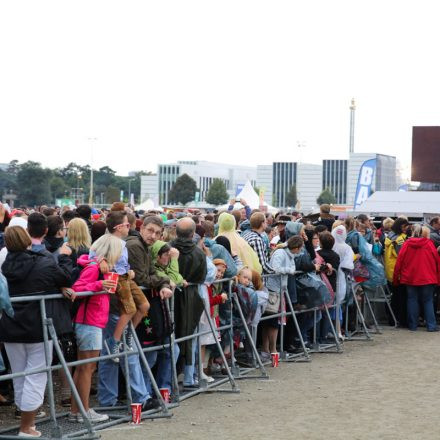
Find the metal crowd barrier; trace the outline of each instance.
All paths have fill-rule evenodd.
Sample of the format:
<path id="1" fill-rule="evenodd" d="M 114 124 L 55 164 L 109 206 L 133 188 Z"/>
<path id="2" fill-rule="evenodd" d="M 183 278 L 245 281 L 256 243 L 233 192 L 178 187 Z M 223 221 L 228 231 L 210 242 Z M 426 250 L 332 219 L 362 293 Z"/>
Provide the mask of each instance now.
<path id="1" fill-rule="evenodd" d="M 233 288 L 233 279 L 216 280 L 213 284 L 221 283 L 227 287 L 230 323 L 217 327 L 211 318 L 209 309 L 204 300 L 204 310 L 210 329 L 205 331 L 197 330 L 194 334 L 175 339 L 174 331 L 170 337 L 169 342 L 149 347 L 143 348 L 131 323 L 130 322 L 135 347 L 132 351 L 127 347 L 123 336 L 123 350 L 116 354 L 101 355 L 95 358 L 78 361 L 66 362 L 60 346 L 52 320 L 46 313 L 46 301 L 63 298 L 62 294 L 42 295 L 37 294 L 24 297 L 11 297 L 11 303 L 39 301 L 43 327 L 44 345 L 47 359 L 49 359 L 49 340 L 53 340 L 53 346 L 60 363 L 29 371 L 0 376 L 1 381 L 38 373 L 46 372 L 48 377 L 47 388 L 47 395 L 50 411 L 50 416 L 37 422 L 38 428 L 43 434 L 43 438 L 94 439 L 99 437 L 96 431 L 121 423 L 131 421 L 130 409 L 131 399 L 128 357 L 138 355 L 141 363 L 148 375 L 154 392 L 160 404 L 160 409 L 143 412 L 142 418 L 168 418 L 172 416 L 171 409 L 179 405 L 181 401 L 198 394 L 208 392 L 225 392 L 240 393 L 235 380 L 247 378 L 268 379 L 269 377 L 256 346 L 256 335 L 248 326 L 236 292 Z M 281 323 L 280 330 L 280 360 L 286 362 L 311 361 L 310 353 L 332 351 L 342 353 L 342 346 L 328 310 L 334 309 L 338 320 L 340 306 L 335 304 L 319 306 L 300 310 L 295 309 L 287 290 L 281 287 L 280 292 L 282 308 L 278 314 L 263 315 L 259 322 L 278 317 Z M 117 357 L 124 360 L 127 395 L 127 406 L 98 408 L 109 412 L 110 421 L 92 424 L 87 417 L 69 369 L 78 365 L 111 359 Z M 199 387 L 190 391 L 180 392 L 174 354 L 174 345 L 191 339 L 197 344 L 199 354 L 197 363 L 199 382 Z M 164 402 L 144 353 L 170 348 L 172 375 L 172 400 L 169 405 Z M 69 383 L 73 396 L 84 419 L 84 425 L 67 422 L 67 412 L 56 413 L 52 372 L 63 369 Z M 211 333 L 214 337 L 216 346 L 222 360 L 226 375 L 218 376 L 214 375 L 215 382 L 207 383 L 202 377 L 203 366 L 200 354 L 200 337 Z M 241 368 L 235 357 L 235 353 L 233 336 L 234 326 L 233 314 L 235 309 L 238 313 L 240 325 L 244 330 L 252 355 L 252 365 Z M 285 333 L 284 324 L 288 318 L 292 319 L 302 349 L 301 353 L 288 353 L 285 349 Z M 320 344 L 316 342 L 317 313 L 324 313 L 330 325 L 330 331 L 334 338 L 334 342 L 327 344 Z M 297 317 L 305 313 L 313 313 L 314 324 L 313 331 L 313 345 L 312 349 L 306 347 Z M 223 331 L 229 332 L 230 366 L 217 335 Z M 17 439 L 18 425 L 0 430 L 0 439 Z M 354 302 L 367 339 L 371 339 L 361 309 L 353 290 Z M 174 322 L 174 302 L 172 297 L 171 302 L 165 301 Z M 79 297 L 91 296 L 98 293 L 84 292 L 75 294 Z M 228 383 L 231 388 L 217 388 Z M 273 274 L 268 276 L 285 276 L 282 274 Z M 257 368 L 260 373 L 251 375 Z M 347 340 L 353 340 L 355 335 L 351 335 Z"/>

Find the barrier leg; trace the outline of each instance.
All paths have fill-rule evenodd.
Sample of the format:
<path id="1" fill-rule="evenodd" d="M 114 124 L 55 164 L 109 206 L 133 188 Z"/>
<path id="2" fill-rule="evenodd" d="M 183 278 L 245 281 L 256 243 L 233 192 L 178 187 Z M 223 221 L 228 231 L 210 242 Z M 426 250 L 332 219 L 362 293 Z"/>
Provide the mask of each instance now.
<path id="1" fill-rule="evenodd" d="M 126 392 L 127 408 L 127 412 L 130 413 L 131 409 L 132 398 L 130 382 L 129 365 L 127 352 L 129 348 L 126 343 L 126 335 L 124 330 L 122 333 L 122 340 L 124 349 L 124 353 L 122 354 L 124 358 L 124 366 L 125 368 L 121 370 L 126 373 L 123 375 L 125 376 Z M 134 326 L 130 324 L 125 328 L 130 330 L 128 331 L 135 331 Z"/>
<path id="2" fill-rule="evenodd" d="M 391 315 L 394 322 L 394 327 L 397 328 L 398 324 L 398 322 L 395 315 L 390 302 L 389 298 L 391 295 L 389 291 L 388 285 L 383 285 L 385 286 L 379 286 L 379 288 L 383 295 L 385 303 Z"/>
<path id="3" fill-rule="evenodd" d="M 176 366 L 176 362 L 174 350 L 175 342 L 175 334 L 173 330 L 169 338 L 170 342 L 170 357 L 172 365 L 171 372 L 172 376 L 171 381 L 172 385 L 171 396 L 171 402 L 175 403 L 179 402 L 179 393 L 178 380 Z M 169 316 L 170 316 L 172 328 L 174 329 L 174 297 L 172 297 L 170 303 L 168 299 L 164 303 Z"/>
<path id="4" fill-rule="evenodd" d="M 61 349 L 59 345 L 55 329 L 52 322 L 52 319 L 46 319 L 47 329 L 53 341 L 54 349 L 66 375 L 66 377 L 69 383 L 73 397 L 78 405 L 78 408 L 83 418 L 83 422 L 86 428 L 90 438 L 100 438 L 95 432 L 93 426 L 88 418 L 84 407 L 78 392 L 74 383 L 73 378 L 68 367 Z M 51 431 L 51 438 L 62 438 L 63 436 L 60 427 L 56 425 L 54 434 Z M 49 388 L 49 394 L 51 391 Z M 59 435 L 58 437 L 55 435 Z M 45 310 L 44 315 L 45 317 Z"/>
<path id="5" fill-rule="evenodd" d="M 367 292 L 367 289 L 364 289 L 364 294 L 367 306 L 370 313 L 372 317 L 375 329 L 375 333 L 380 334 L 381 334 L 381 329 L 378 323 L 370 301 L 369 296 Z"/>
<path id="6" fill-rule="evenodd" d="M 233 299 L 239 313 L 242 324 L 244 327 L 245 332 L 253 353 L 254 357 L 258 364 L 259 368 L 261 372 L 261 377 L 265 378 L 269 377 L 262 362 L 255 344 L 251 333 L 247 324 L 241 307 L 238 300 L 237 294 L 233 292 Z M 246 377 L 251 377 L 249 376 L 243 376 Z"/>
<path id="7" fill-rule="evenodd" d="M 281 360 L 292 361 L 301 361 L 297 358 L 304 356 L 304 361 L 310 361 L 311 359 L 309 352 L 305 345 L 301 332 L 293 306 L 291 299 L 287 292 L 284 292 L 291 315 L 299 338 L 301 346 L 304 352 L 300 354 L 294 354 L 286 356 L 286 358 Z"/>
<path id="8" fill-rule="evenodd" d="M 143 365 L 146 370 L 149 377 L 155 394 L 159 402 L 162 411 L 164 415 L 171 416 L 159 390 L 155 379 L 147 360 L 143 351 L 132 322 L 129 323 L 132 332 L 132 336 L 134 341 L 141 361 Z M 154 415 L 151 417 L 154 418 Z"/>
<path id="9" fill-rule="evenodd" d="M 372 338 L 365 322 L 364 315 L 363 317 L 362 311 L 353 286 L 352 287 L 352 294 L 355 306 L 356 306 L 356 329 L 352 332 L 348 332 L 348 303 L 346 310 L 346 340 L 372 340 Z M 359 319 L 362 327 L 362 331 L 365 337 L 366 338 L 360 337 L 356 337 L 355 334 L 359 332 L 357 325 Z"/>
<path id="10" fill-rule="evenodd" d="M 206 303 L 204 303 L 204 312 L 207 318 L 212 334 L 214 335 L 217 348 L 218 349 L 224 365 L 226 369 L 227 375 L 232 388 L 231 392 L 239 392 L 237 387 L 233 376 L 229 367 L 227 363 L 226 358 L 220 343 L 217 336 L 217 331 L 213 322 L 210 315 L 210 311 L 207 307 Z M 231 352 L 232 354 L 232 349 Z M 225 391 L 227 390 L 222 390 Z"/>

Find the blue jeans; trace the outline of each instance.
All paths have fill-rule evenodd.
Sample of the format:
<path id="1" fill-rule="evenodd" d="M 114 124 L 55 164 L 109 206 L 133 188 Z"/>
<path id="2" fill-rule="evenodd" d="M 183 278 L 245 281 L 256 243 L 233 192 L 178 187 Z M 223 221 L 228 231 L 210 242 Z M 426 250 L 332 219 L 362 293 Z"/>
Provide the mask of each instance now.
<path id="1" fill-rule="evenodd" d="M 162 348 L 161 350 L 144 353 L 151 370 L 157 364 L 157 372 L 155 377 L 158 388 L 167 388 L 171 393 L 172 387 L 172 366 L 170 348 Z M 153 395 L 152 384 L 147 372 L 142 364 L 142 369 L 144 380 L 147 390 L 150 395 Z M 178 345 L 174 343 L 174 359 L 177 361 L 180 351 Z M 165 338 L 164 344 L 169 344 L 169 338 Z"/>
<path id="2" fill-rule="evenodd" d="M 419 297 L 423 304 L 427 329 L 431 330 L 435 329 L 437 325 L 434 310 L 433 299 L 434 285 L 411 286 L 407 284 L 407 296 L 408 294 L 407 302 L 408 328 L 411 330 L 417 330 L 419 314 Z"/>
<path id="3" fill-rule="evenodd" d="M 98 371 L 98 400 L 101 406 L 112 406 L 116 404 L 118 396 L 119 365 L 125 374 L 125 360 L 121 355 L 120 364 L 115 363 L 111 360 L 104 360 L 99 362 Z M 133 402 L 140 403 L 144 403 L 150 396 L 147 390 L 141 368 L 139 355 L 132 355 L 128 357 L 129 374 L 132 398 Z M 108 323 L 106 327 L 103 331 L 103 338 L 104 340 L 112 336 L 119 316 L 110 314 Z M 101 352 L 102 356 L 108 354 L 105 348 Z"/>
<path id="4" fill-rule="evenodd" d="M 184 377 L 183 384 L 186 385 L 194 385 L 196 380 L 197 375 L 195 366 L 196 360 L 196 353 L 198 350 L 198 346 L 197 339 L 193 339 L 192 342 L 191 365 L 185 365 L 184 368 Z M 196 329 L 195 334 L 197 331 Z"/>

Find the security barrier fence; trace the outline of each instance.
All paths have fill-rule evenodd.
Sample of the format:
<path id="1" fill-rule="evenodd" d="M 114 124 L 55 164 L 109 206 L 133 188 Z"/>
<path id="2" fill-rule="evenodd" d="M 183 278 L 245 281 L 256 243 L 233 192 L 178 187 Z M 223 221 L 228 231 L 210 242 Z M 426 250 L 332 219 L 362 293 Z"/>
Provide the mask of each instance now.
<path id="1" fill-rule="evenodd" d="M 46 305 L 48 301 L 63 298 L 61 294 L 40 295 L 38 294 L 11 298 L 12 303 L 37 301 L 40 305 L 46 360 L 46 367 L 0 376 L 0 381 L 41 373 L 47 373 L 46 395 L 49 407 L 49 416 L 37 421 L 37 429 L 43 433 L 41 438 L 62 439 L 92 439 L 99 438 L 99 430 L 131 421 L 131 405 L 132 401 L 128 360 L 130 356 L 137 356 L 151 381 L 153 391 L 160 404 L 159 408 L 143 412 L 142 419 L 165 418 L 173 417 L 171 410 L 177 407 L 181 401 L 201 393 L 240 393 L 236 380 L 249 379 L 268 379 L 269 375 L 266 368 L 272 361 L 262 361 L 256 342 L 257 326 L 249 326 L 241 306 L 238 294 L 233 288 L 234 279 L 216 280 L 213 284 L 222 283 L 228 295 L 227 305 L 229 316 L 229 323 L 217 327 L 211 317 L 209 306 L 204 302 L 204 313 L 209 325 L 209 330 L 201 331 L 197 330 L 194 334 L 176 339 L 174 330 L 165 343 L 143 348 L 134 328 L 131 328 L 135 349 L 128 348 L 123 334 L 123 349 L 117 354 L 102 354 L 98 357 L 67 362 L 62 352 L 52 319 L 47 316 Z M 366 324 L 364 316 L 367 310 L 373 320 L 375 331 L 380 332 L 372 304 L 384 302 L 390 309 L 388 295 L 384 288 L 379 289 L 374 299 L 369 299 L 369 293 L 365 291 L 362 303 L 354 292 L 354 287 L 345 304 L 323 304 L 307 308 L 294 305 L 287 289 L 280 288 L 281 305 L 279 313 L 260 317 L 259 324 L 269 319 L 277 318 L 280 324 L 279 339 L 279 354 L 281 362 L 310 362 L 312 353 L 328 352 L 343 353 L 342 342 L 333 323 L 339 320 L 341 307 L 345 307 L 346 317 L 351 304 L 355 309 L 355 329 L 350 331 L 346 327 L 346 340 L 360 339 L 365 340 L 372 340 L 371 331 Z M 99 423 L 91 423 L 87 416 L 71 374 L 71 368 L 83 364 L 111 359 L 117 357 L 124 363 L 120 366 L 125 371 L 126 393 L 126 406 L 95 408 L 108 412 L 109 420 Z M 189 390 L 179 388 L 174 351 L 174 345 L 189 340 L 196 341 L 196 351 L 200 354 L 200 337 L 211 333 L 215 340 L 215 344 L 224 366 L 223 374 L 215 376 L 214 382 L 209 383 L 202 378 L 203 365 L 201 356 L 197 355 L 198 388 Z M 170 350 L 172 369 L 172 378 L 171 401 L 165 404 L 146 357 L 146 353 L 163 349 Z M 53 374 L 59 370 L 63 371 L 71 388 L 71 392 L 83 417 L 83 424 L 68 422 L 68 412 L 57 412 L 55 401 Z M 236 358 L 233 335 L 238 326 L 243 331 L 251 353 L 251 358 L 247 366 L 239 363 Z M 285 324 L 288 318 L 292 320 L 301 347 L 297 353 L 289 353 L 285 346 Z M 329 324 L 332 341 L 320 342 L 316 339 L 318 315 L 325 316 Z M 306 346 L 299 321 L 306 314 L 313 317 L 313 337 L 311 346 Z M 10 426 L 0 430 L 0 439 L 16 439 L 18 434 L 18 426 Z M 230 353 L 226 356 L 218 336 L 220 331 L 229 338 Z M 50 344 L 52 344 L 59 363 L 51 365 Z M 166 301 L 172 320 L 174 320 L 174 300 Z M 76 293 L 79 298 L 100 294 L 91 292 Z M 263 277 L 282 276 L 277 274 Z"/>

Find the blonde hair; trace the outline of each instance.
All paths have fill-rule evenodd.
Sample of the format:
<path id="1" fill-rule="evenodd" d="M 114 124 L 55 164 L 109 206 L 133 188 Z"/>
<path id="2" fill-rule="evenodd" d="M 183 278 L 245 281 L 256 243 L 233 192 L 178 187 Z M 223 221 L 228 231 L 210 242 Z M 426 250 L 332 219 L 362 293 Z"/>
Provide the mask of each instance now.
<path id="1" fill-rule="evenodd" d="M 419 224 L 414 224 L 413 226 L 412 237 L 421 238 L 421 237 L 428 238 L 430 237 L 430 230 L 425 226 L 423 226 Z"/>
<path id="2" fill-rule="evenodd" d="M 390 229 L 394 223 L 394 220 L 392 218 L 388 217 L 384 219 L 382 223 L 384 228 L 386 228 Z"/>
<path id="3" fill-rule="evenodd" d="M 168 242 L 173 241 L 176 237 L 177 236 L 175 227 L 165 227 L 162 234 L 162 240 L 166 242 Z"/>
<path id="4" fill-rule="evenodd" d="M 10 226 L 5 229 L 4 238 L 6 247 L 9 252 L 22 252 L 26 250 L 32 244 L 31 239 L 27 231 L 23 227 L 19 226 Z"/>
<path id="5" fill-rule="evenodd" d="M 123 244 L 121 239 L 116 237 L 111 234 L 105 234 L 94 242 L 90 250 L 94 252 L 98 260 L 105 259 L 107 262 L 110 268 L 113 268 L 116 263 L 122 255 L 123 248 Z"/>
<path id="6" fill-rule="evenodd" d="M 91 238 L 87 224 L 83 219 L 79 218 L 74 218 L 69 222 L 67 235 L 69 246 L 76 251 L 80 248 L 85 248 L 89 249 L 91 245 Z"/>
<path id="7" fill-rule="evenodd" d="M 335 220 L 337 221 L 333 222 L 332 226 L 332 230 L 339 226 L 343 225 L 344 227 L 344 221 L 342 220 Z"/>

